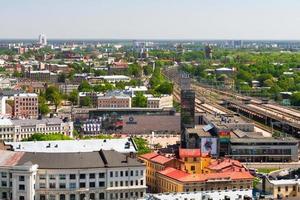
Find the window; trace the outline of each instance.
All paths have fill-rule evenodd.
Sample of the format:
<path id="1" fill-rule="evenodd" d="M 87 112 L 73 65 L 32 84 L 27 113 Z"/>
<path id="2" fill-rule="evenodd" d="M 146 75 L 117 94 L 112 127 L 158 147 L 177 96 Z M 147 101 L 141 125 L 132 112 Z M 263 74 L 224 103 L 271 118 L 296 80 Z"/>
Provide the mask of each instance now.
<path id="1" fill-rule="evenodd" d="M 140 180 L 140 185 L 144 185 L 144 181 L 142 180 Z"/>
<path id="2" fill-rule="evenodd" d="M 64 183 L 60 183 L 59 186 L 60 189 L 65 189 L 66 188 L 66 184 Z"/>
<path id="3" fill-rule="evenodd" d="M 118 171 L 115 172 L 115 177 L 118 177 Z"/>
<path id="4" fill-rule="evenodd" d="M 95 195 L 96 194 L 92 193 L 90 194 L 90 198 L 88 199 L 93 200 L 95 199 Z"/>
<path id="5" fill-rule="evenodd" d="M 59 199 L 61 200 L 65 200 L 66 199 L 64 194 L 60 194 Z"/>
<path id="6" fill-rule="evenodd" d="M 70 189 L 75 189 L 76 187 L 76 183 L 70 183 L 69 186 Z"/>
<path id="7" fill-rule="evenodd" d="M 293 186 L 293 191 L 296 191 L 296 186 Z"/>
<path id="8" fill-rule="evenodd" d="M 85 182 L 80 182 L 80 188 L 85 188 L 86 186 Z"/>
<path id="9" fill-rule="evenodd" d="M 19 200 L 25 200 L 25 197 L 23 196 L 19 196 Z"/>
<path id="10" fill-rule="evenodd" d="M 130 181 L 130 186 L 133 186 L 133 181 Z"/>
<path id="11" fill-rule="evenodd" d="M 141 170 L 140 173 L 141 176 L 145 175 L 144 174 L 144 170 Z"/>
<path id="12" fill-rule="evenodd" d="M 110 182 L 110 187 L 113 187 L 113 182 Z"/>
<path id="13" fill-rule="evenodd" d="M 91 173 L 90 175 L 89 173 L 89 179 L 95 179 L 95 173 Z"/>
<path id="14" fill-rule="evenodd" d="M 95 182 L 90 182 L 89 185 L 90 188 L 95 188 Z"/>
<path id="15" fill-rule="evenodd" d="M 99 178 L 105 178 L 105 173 L 99 173 Z"/>
<path id="16" fill-rule="evenodd" d="M 7 197 L 7 193 L 6 192 L 2 192 L 2 199 L 6 199 Z"/>
<path id="17" fill-rule="evenodd" d="M 140 197 L 143 197 L 144 195 L 144 193 L 142 192 L 140 192 Z"/>
<path id="18" fill-rule="evenodd" d="M 136 187 L 138 184 L 138 180 L 136 180 L 135 183 Z"/>
<path id="19" fill-rule="evenodd" d="M 123 193 L 120 193 L 120 198 L 123 199 Z"/>
<path id="20" fill-rule="evenodd" d="M 105 187 L 105 182 L 104 181 L 100 181 L 99 183 L 99 187 Z"/>
<path id="21" fill-rule="evenodd" d="M 197 160 L 196 156 L 195 158 L 194 156 L 193 161 L 196 162 Z"/>
<path id="22" fill-rule="evenodd" d="M 113 177 L 113 172 L 110 172 L 110 177 Z"/>
<path id="23" fill-rule="evenodd" d="M 49 174 L 49 179 L 51 180 L 55 180 L 55 175 L 51 174 L 50 176 Z"/>
<path id="24" fill-rule="evenodd" d="M 7 178 L 7 173 L 5 172 L 1 172 L 1 177 L 3 178 Z"/>
<path id="25" fill-rule="evenodd" d="M 40 180 L 45 180 L 46 178 L 45 174 L 40 174 L 39 177 Z"/>
<path id="26" fill-rule="evenodd" d="M 55 200 L 56 198 L 56 196 L 54 195 L 49 195 L 49 200 Z"/>
<path id="27" fill-rule="evenodd" d="M 288 186 L 286 186 L 285 189 L 285 191 L 288 191 Z"/>
<path id="28" fill-rule="evenodd" d="M 80 174 L 80 179 L 85 179 L 86 178 L 86 174 Z"/>
<path id="29" fill-rule="evenodd" d="M 128 197 L 128 193 L 126 191 L 125 196 L 126 200 Z"/>
<path id="30" fill-rule="evenodd" d="M 56 184 L 54 183 L 49 183 L 49 188 L 56 188 Z"/>
<path id="31" fill-rule="evenodd" d="M 130 176 L 133 176 L 133 170 L 130 171 Z"/>
<path id="32" fill-rule="evenodd" d="M 125 181 L 125 186 L 128 186 L 128 181 Z"/>
<path id="33" fill-rule="evenodd" d="M 66 175 L 64 174 L 60 174 L 59 177 L 60 180 L 65 180 L 66 179 Z"/>
<path id="34" fill-rule="evenodd" d="M 46 196 L 41 194 L 39 199 L 42 200 L 46 200 Z"/>
<path id="35" fill-rule="evenodd" d="M 139 171 L 137 169 L 135 172 L 135 176 L 138 176 L 139 175 Z"/>
<path id="36" fill-rule="evenodd" d="M 71 180 L 75 180 L 76 178 L 76 174 L 70 174 L 69 177 Z"/>
<path id="37" fill-rule="evenodd" d="M 120 176 L 123 177 L 123 171 L 120 171 Z"/>
<path id="38" fill-rule="evenodd" d="M 19 181 L 25 181 L 25 177 L 23 176 L 19 176 Z"/>
<path id="39" fill-rule="evenodd" d="M 44 183 L 39 183 L 39 188 L 46 188 L 46 184 Z"/>
<path id="40" fill-rule="evenodd" d="M 99 199 L 101 199 L 101 200 L 105 198 L 105 197 L 104 193 L 99 193 Z"/>
<path id="41" fill-rule="evenodd" d="M 80 194 L 80 200 L 85 200 L 85 194 Z"/>
<path id="42" fill-rule="evenodd" d="M 76 200 L 76 195 L 74 194 L 70 194 L 70 200 Z"/>
<path id="43" fill-rule="evenodd" d="M 7 181 L 1 181 L 1 186 L 3 187 L 7 187 Z"/>
<path id="44" fill-rule="evenodd" d="M 123 181 L 120 181 L 120 186 L 123 187 Z"/>
<path id="45" fill-rule="evenodd" d="M 195 171 L 195 166 L 191 166 L 191 171 Z"/>
<path id="46" fill-rule="evenodd" d="M 125 175 L 127 178 L 128 174 L 128 171 L 125 171 Z"/>
<path id="47" fill-rule="evenodd" d="M 118 187 L 118 181 L 115 181 L 115 187 Z"/>
<path id="48" fill-rule="evenodd" d="M 19 190 L 25 190 L 25 185 L 21 184 L 19 186 Z"/>

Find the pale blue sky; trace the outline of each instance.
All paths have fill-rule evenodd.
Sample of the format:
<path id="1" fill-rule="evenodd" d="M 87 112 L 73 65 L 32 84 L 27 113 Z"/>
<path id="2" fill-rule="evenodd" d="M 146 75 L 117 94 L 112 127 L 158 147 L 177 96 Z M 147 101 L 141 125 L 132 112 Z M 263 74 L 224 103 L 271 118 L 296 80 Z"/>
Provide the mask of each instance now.
<path id="1" fill-rule="evenodd" d="M 0 38 L 36 38 L 39 33 L 45 33 L 48 38 L 83 38 L 106 39 L 296 39 L 300 39 L 300 0 L 0 0 Z"/>

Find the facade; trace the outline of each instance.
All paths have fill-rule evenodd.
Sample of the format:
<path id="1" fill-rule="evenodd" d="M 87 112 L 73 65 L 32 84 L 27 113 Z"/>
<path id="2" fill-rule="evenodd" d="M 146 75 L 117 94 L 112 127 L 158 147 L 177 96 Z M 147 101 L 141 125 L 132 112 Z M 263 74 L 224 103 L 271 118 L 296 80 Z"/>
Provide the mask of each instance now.
<path id="1" fill-rule="evenodd" d="M 59 86 L 59 91 L 64 94 L 69 94 L 74 90 L 78 90 L 79 85 L 75 84 L 63 84 Z"/>
<path id="2" fill-rule="evenodd" d="M 34 119 L 11 120 L 9 119 L 0 119 L 0 141 L 20 141 L 29 137 L 35 133 L 48 134 L 55 133 L 59 133 L 72 137 L 73 135 L 73 122 L 65 122 L 61 119 L 57 118 L 50 118 L 46 119 L 40 119 L 42 120 Z"/>
<path id="3" fill-rule="evenodd" d="M 0 191 L 1 199 L 26 200 L 84 200 L 88 199 L 97 200 L 108 199 L 106 200 L 119 199 L 143 199 L 146 190 L 145 173 L 145 165 L 133 158 L 112 150 L 101 150 L 96 152 L 66 153 L 37 153 L 1 151 L 0 168 L 1 180 Z"/>
<path id="4" fill-rule="evenodd" d="M 131 97 L 122 93 L 114 92 L 108 92 L 103 96 L 99 96 L 97 100 L 97 107 L 100 108 L 130 108 L 131 106 Z"/>
<path id="5" fill-rule="evenodd" d="M 232 190 L 252 190 L 253 177 L 247 169 L 238 161 L 230 159 L 218 160 L 213 160 L 209 155 L 201 154 L 198 149 L 179 149 L 179 158 L 171 157 L 167 157 L 154 153 L 145 154 L 140 156 L 140 159 L 145 162 L 147 169 L 146 176 L 147 184 L 151 192 L 165 193 L 166 192 L 184 192 L 209 191 Z"/>
<path id="6" fill-rule="evenodd" d="M 14 117 L 17 118 L 37 118 L 38 116 L 38 95 L 34 93 L 20 93 L 22 94 L 18 94 L 14 95 Z"/>
<path id="7" fill-rule="evenodd" d="M 230 141 L 230 155 L 233 159 L 237 159 L 244 162 L 299 162 L 298 153 L 298 141 L 293 139 L 287 138 L 283 139 L 265 138 L 231 138 Z"/>
<path id="8" fill-rule="evenodd" d="M 47 39 L 45 34 L 40 34 L 38 40 L 39 40 L 39 44 L 43 46 L 46 46 L 47 44 Z"/>
<path id="9" fill-rule="evenodd" d="M 266 184 L 263 186 L 266 193 L 271 195 L 275 198 L 282 199 L 299 199 L 300 197 L 300 180 L 298 180 L 298 178 L 291 179 L 275 180 L 271 180 L 267 178 L 265 178 L 265 180 L 266 181 L 262 182 Z"/>
<path id="10" fill-rule="evenodd" d="M 147 107 L 150 108 L 158 108 L 173 107 L 173 96 L 171 95 L 163 95 L 165 96 L 157 97 L 148 97 L 147 100 Z"/>
<path id="11" fill-rule="evenodd" d="M 57 82 L 57 78 L 58 78 L 57 74 L 49 71 L 50 70 L 42 70 L 36 71 L 30 70 L 26 72 L 25 73 L 25 77 L 31 80 L 40 81 L 51 82 L 55 82 L 53 83 Z"/>
<path id="12" fill-rule="evenodd" d="M 79 95 L 79 104 L 81 104 L 81 103 L 84 99 L 85 97 L 89 97 L 91 99 L 92 105 L 93 107 L 97 107 L 98 102 L 98 98 L 101 96 L 103 96 L 103 94 L 98 92 L 80 92 Z"/>

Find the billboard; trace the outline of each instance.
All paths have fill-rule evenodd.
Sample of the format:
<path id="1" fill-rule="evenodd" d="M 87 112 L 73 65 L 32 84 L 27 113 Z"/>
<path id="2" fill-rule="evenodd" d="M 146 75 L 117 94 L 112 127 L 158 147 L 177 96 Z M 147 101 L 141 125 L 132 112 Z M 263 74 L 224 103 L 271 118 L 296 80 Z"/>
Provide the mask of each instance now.
<path id="1" fill-rule="evenodd" d="M 218 146 L 218 143 L 217 138 L 201 138 L 201 153 L 210 153 L 211 155 L 215 155 L 219 152 L 217 150 Z"/>
<path id="2" fill-rule="evenodd" d="M 229 141 L 231 136 L 230 135 L 230 131 L 219 131 L 218 136 L 219 134 L 220 142 L 221 143 L 228 143 Z"/>

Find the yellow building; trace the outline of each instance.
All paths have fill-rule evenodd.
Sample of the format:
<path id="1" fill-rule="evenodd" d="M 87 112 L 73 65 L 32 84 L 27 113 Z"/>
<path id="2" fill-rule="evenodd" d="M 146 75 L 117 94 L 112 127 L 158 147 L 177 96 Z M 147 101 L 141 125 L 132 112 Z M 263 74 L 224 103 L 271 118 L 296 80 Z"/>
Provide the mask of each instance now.
<path id="1" fill-rule="evenodd" d="M 273 195 L 274 198 L 287 198 L 291 199 L 293 198 L 300 199 L 300 179 L 293 179 L 275 180 L 269 180 L 267 177 L 265 180 L 265 190 L 267 194 L 269 194 Z"/>
<path id="2" fill-rule="evenodd" d="M 207 168 L 209 165 L 211 161 L 211 157 L 208 155 L 201 155 L 200 149 L 179 149 L 179 159 L 182 163 L 181 168 L 181 170 L 191 174 L 195 174 L 208 173 L 209 171 Z"/>
<path id="3" fill-rule="evenodd" d="M 207 174 L 189 174 L 180 170 L 173 168 L 166 168 L 166 169 L 157 173 L 157 183 L 158 191 L 156 191 L 160 193 L 169 192 L 179 192 L 202 191 L 209 191 L 218 190 L 216 191 L 225 190 L 252 190 L 253 177 L 248 171 L 234 172 L 211 173 Z"/>

